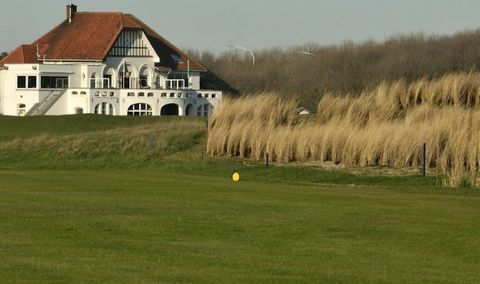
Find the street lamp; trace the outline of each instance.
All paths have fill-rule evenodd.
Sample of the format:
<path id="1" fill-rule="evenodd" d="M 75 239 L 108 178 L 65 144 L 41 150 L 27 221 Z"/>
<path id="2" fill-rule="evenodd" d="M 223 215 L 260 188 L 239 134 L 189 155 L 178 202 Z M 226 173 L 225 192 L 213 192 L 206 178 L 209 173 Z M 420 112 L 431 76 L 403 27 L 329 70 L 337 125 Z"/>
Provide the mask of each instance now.
<path id="1" fill-rule="evenodd" d="M 296 51 L 297 53 L 305 55 L 314 56 L 315 56 L 315 54 L 307 51 Z"/>
<path id="2" fill-rule="evenodd" d="M 252 50 L 248 49 L 248 48 L 236 45 L 227 45 L 232 48 L 241 50 L 246 51 L 251 55 L 252 59 L 252 65 L 255 66 L 255 56 Z"/>

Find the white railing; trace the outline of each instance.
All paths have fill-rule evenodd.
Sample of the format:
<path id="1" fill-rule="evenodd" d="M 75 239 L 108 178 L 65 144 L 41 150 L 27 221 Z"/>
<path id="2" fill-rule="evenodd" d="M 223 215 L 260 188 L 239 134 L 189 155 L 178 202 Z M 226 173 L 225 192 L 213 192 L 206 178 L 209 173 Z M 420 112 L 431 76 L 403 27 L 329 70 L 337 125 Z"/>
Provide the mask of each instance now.
<path id="1" fill-rule="evenodd" d="M 110 79 L 108 78 L 91 78 L 90 81 L 90 88 L 99 89 L 106 89 L 111 88 L 110 81 Z"/>
<path id="2" fill-rule="evenodd" d="M 175 90 L 180 89 L 184 89 L 186 88 L 185 81 L 184 79 L 167 79 L 166 81 L 166 85 L 167 89 Z"/>

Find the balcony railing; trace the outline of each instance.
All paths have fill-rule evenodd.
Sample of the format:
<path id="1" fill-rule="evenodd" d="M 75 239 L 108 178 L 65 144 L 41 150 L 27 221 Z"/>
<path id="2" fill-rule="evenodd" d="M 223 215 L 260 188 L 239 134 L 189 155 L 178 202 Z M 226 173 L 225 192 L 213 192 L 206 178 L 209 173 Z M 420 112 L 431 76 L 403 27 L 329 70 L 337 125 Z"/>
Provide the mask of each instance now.
<path id="1" fill-rule="evenodd" d="M 169 79 L 165 80 L 165 87 L 157 83 L 153 83 L 154 87 L 148 84 L 148 79 L 136 77 L 127 77 L 125 78 L 120 78 L 118 85 L 116 89 L 158 89 L 177 90 L 181 90 L 188 89 L 185 79 Z M 92 89 L 112 89 L 114 88 L 110 79 L 111 78 L 91 78 L 90 80 L 89 87 Z"/>
<path id="2" fill-rule="evenodd" d="M 166 82 L 166 88 L 171 90 L 186 89 L 185 79 L 167 79 Z"/>
<path id="3" fill-rule="evenodd" d="M 111 88 L 110 79 L 108 78 L 91 78 L 90 81 L 90 88 L 95 89 L 106 89 Z"/>
<path id="4" fill-rule="evenodd" d="M 113 99 L 130 97 L 135 98 L 168 99 L 199 99 L 222 100 L 222 92 L 213 90 L 178 90 L 156 89 L 114 89 L 110 88 L 98 89 L 93 89 L 89 88 L 85 89 L 79 88 L 69 88 L 66 93 L 74 97 L 90 96 L 105 99 Z"/>

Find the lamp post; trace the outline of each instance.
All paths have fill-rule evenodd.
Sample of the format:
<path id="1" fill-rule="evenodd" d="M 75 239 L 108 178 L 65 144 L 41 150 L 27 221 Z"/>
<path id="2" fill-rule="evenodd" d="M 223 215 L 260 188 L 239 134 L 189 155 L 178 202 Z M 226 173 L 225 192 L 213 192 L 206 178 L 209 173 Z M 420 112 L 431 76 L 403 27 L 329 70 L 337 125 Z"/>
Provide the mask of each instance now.
<path id="1" fill-rule="evenodd" d="M 296 53 L 297 53 L 310 56 L 315 56 L 315 54 L 308 51 L 296 51 Z"/>
<path id="2" fill-rule="evenodd" d="M 246 51 L 251 55 L 252 59 L 252 66 L 255 66 L 255 56 L 252 50 L 248 49 L 248 48 L 236 45 L 227 45 L 232 48 L 241 50 Z"/>

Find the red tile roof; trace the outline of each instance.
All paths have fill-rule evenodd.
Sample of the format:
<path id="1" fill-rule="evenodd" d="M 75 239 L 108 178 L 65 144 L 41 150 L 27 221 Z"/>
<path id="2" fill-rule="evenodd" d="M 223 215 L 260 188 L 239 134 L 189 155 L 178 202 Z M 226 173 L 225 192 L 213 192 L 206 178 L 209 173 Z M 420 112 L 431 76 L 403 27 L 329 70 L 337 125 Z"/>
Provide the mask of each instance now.
<path id="1" fill-rule="evenodd" d="M 115 13 L 91 12 L 79 12 L 74 15 L 71 23 L 66 20 L 46 34 L 29 45 L 23 45 L 14 50 L 10 54 L 0 61 L 0 66 L 7 64 L 15 64 L 38 63 L 37 55 L 37 47 L 41 59 L 54 60 L 74 61 L 89 60 L 103 61 L 107 56 L 111 48 L 123 29 L 140 29 L 144 31 L 160 59 L 159 67 L 170 69 L 176 71 L 186 71 L 188 60 L 190 63 L 190 70 L 195 71 L 207 71 L 202 65 L 187 56 L 187 55 L 157 33 L 147 25 L 131 14 Z M 172 54 L 177 55 L 183 63 L 174 62 L 171 56 Z"/>
<path id="2" fill-rule="evenodd" d="M 10 53 L 4 58 L 0 61 L 0 66 L 3 66 L 5 64 L 26 63 L 37 63 L 37 57 L 35 56 L 36 52 L 32 47 L 31 45 L 21 45 L 14 50 Z"/>

